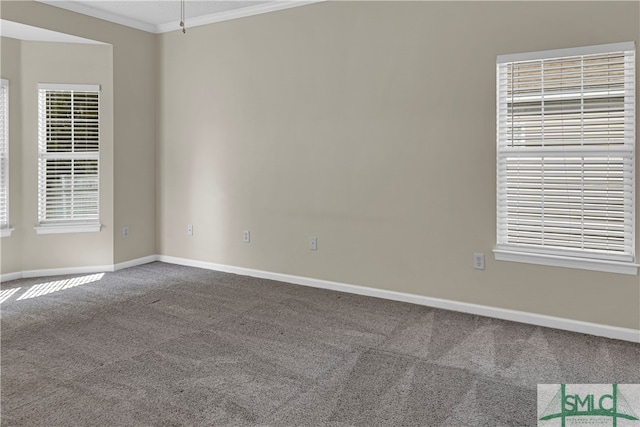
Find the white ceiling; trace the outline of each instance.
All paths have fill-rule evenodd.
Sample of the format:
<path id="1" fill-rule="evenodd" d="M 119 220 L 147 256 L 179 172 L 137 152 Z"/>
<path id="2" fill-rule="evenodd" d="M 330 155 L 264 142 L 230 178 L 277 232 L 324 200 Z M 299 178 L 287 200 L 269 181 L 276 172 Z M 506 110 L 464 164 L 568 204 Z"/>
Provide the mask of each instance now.
<path id="1" fill-rule="evenodd" d="M 163 33 L 179 29 L 180 13 L 180 0 L 37 0 L 43 3 L 146 31 L 154 33 Z M 264 0 L 260 1 L 240 0 L 185 0 L 185 22 L 186 28 L 248 16 L 314 3 L 322 0 Z"/>

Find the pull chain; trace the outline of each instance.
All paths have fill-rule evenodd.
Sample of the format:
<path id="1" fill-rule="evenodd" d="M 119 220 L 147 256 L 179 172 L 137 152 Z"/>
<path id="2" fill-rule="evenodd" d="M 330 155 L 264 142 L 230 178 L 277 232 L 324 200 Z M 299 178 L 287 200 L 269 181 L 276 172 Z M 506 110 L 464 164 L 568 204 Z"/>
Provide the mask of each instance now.
<path id="1" fill-rule="evenodd" d="M 182 31 L 184 35 L 186 33 L 185 22 L 184 24 L 185 19 L 185 15 L 184 11 L 185 7 L 185 0 L 181 0 L 181 18 L 179 26 L 182 28 Z"/>

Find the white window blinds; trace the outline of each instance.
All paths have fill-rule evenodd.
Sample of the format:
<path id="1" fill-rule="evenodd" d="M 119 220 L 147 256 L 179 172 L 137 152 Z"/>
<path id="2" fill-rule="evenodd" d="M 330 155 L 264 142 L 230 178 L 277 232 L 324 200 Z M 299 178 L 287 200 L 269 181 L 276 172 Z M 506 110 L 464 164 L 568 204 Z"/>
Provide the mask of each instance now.
<path id="1" fill-rule="evenodd" d="M 38 182 L 39 196 L 38 212 L 40 225 L 73 224 L 95 224 L 99 222 L 99 85 L 61 85 L 39 84 L 39 178 Z"/>
<path id="2" fill-rule="evenodd" d="M 8 122 L 8 81 L 4 79 L 0 79 L 0 228 L 9 228 L 9 145 Z"/>
<path id="3" fill-rule="evenodd" d="M 566 256 L 630 262 L 635 259 L 634 238 L 635 76 L 635 45 L 631 42 L 566 50 L 499 56 L 497 66 L 497 249 L 501 249 Z"/>

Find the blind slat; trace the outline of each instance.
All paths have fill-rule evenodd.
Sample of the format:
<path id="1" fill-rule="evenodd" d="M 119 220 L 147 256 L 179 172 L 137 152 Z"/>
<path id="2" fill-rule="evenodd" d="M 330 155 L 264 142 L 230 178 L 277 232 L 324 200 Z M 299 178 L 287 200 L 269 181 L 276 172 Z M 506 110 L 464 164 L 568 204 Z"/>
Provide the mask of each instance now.
<path id="1" fill-rule="evenodd" d="M 9 228 L 9 133 L 8 129 L 9 125 L 9 92 L 8 81 L 4 79 L 0 79 L 0 228 Z"/>
<path id="2" fill-rule="evenodd" d="M 79 86 L 41 85 L 39 89 L 39 220 L 41 224 L 56 222 L 85 222 L 99 220 L 99 147 L 100 143 L 99 120 L 99 93 L 96 86 Z"/>
<path id="3" fill-rule="evenodd" d="M 497 234 L 498 247 L 525 246 L 539 252 L 556 254 L 563 249 L 572 253 L 599 254 L 608 259 L 613 256 L 621 260 L 635 259 L 634 235 L 635 219 L 635 51 L 632 44 L 617 45 L 629 48 L 607 52 L 600 46 L 579 49 L 580 54 L 546 57 L 541 53 L 499 57 L 497 65 L 498 104 L 497 109 Z"/>

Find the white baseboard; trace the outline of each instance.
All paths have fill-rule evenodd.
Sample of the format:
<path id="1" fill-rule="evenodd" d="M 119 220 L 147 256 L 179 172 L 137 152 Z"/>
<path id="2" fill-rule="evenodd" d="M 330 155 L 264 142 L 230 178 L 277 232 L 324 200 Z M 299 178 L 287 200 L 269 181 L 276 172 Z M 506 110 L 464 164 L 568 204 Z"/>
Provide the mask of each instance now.
<path id="1" fill-rule="evenodd" d="M 158 255 L 152 255 L 140 258 L 115 264 L 112 271 L 118 271 L 123 269 L 137 266 L 142 265 L 153 262 L 158 261 Z"/>
<path id="2" fill-rule="evenodd" d="M 12 273 L 8 273 L 0 275 L 0 282 L 4 282 L 8 281 L 15 280 L 22 278 L 23 276 L 22 272 L 16 272 Z"/>
<path id="3" fill-rule="evenodd" d="M 640 343 L 640 329 L 624 328 L 520 311 L 411 294 L 304 277 L 266 271 L 206 262 L 163 255 L 152 255 L 112 265 L 36 270 L 4 274 L 0 275 L 0 282 L 24 278 L 58 275 L 85 274 L 116 271 L 156 261 L 200 268 L 284 282 L 306 286 L 386 299 L 477 315 L 540 326 L 633 342 Z"/>
<path id="4" fill-rule="evenodd" d="M 22 278 L 31 278 L 47 276 L 72 275 L 75 274 L 90 274 L 104 272 L 113 272 L 113 265 L 103 265 L 101 266 L 95 266 L 73 267 L 67 268 L 45 269 L 22 271 Z"/>
<path id="5" fill-rule="evenodd" d="M 417 295 L 323 280 L 219 264 L 161 255 L 156 260 L 163 262 L 219 271 L 313 287 L 404 302 L 465 313 L 551 328 L 640 343 L 640 330 L 636 329 L 624 328 L 520 311 Z"/>
<path id="6" fill-rule="evenodd" d="M 150 263 L 158 260 L 158 255 L 152 255 L 150 256 L 144 257 L 112 265 L 91 266 L 64 268 L 49 269 L 29 270 L 20 272 L 8 273 L 0 275 L 0 282 L 4 282 L 24 278 L 31 278 L 49 276 L 69 275 L 80 274 L 90 274 L 104 272 L 110 272 L 117 271 L 122 269 Z"/>

